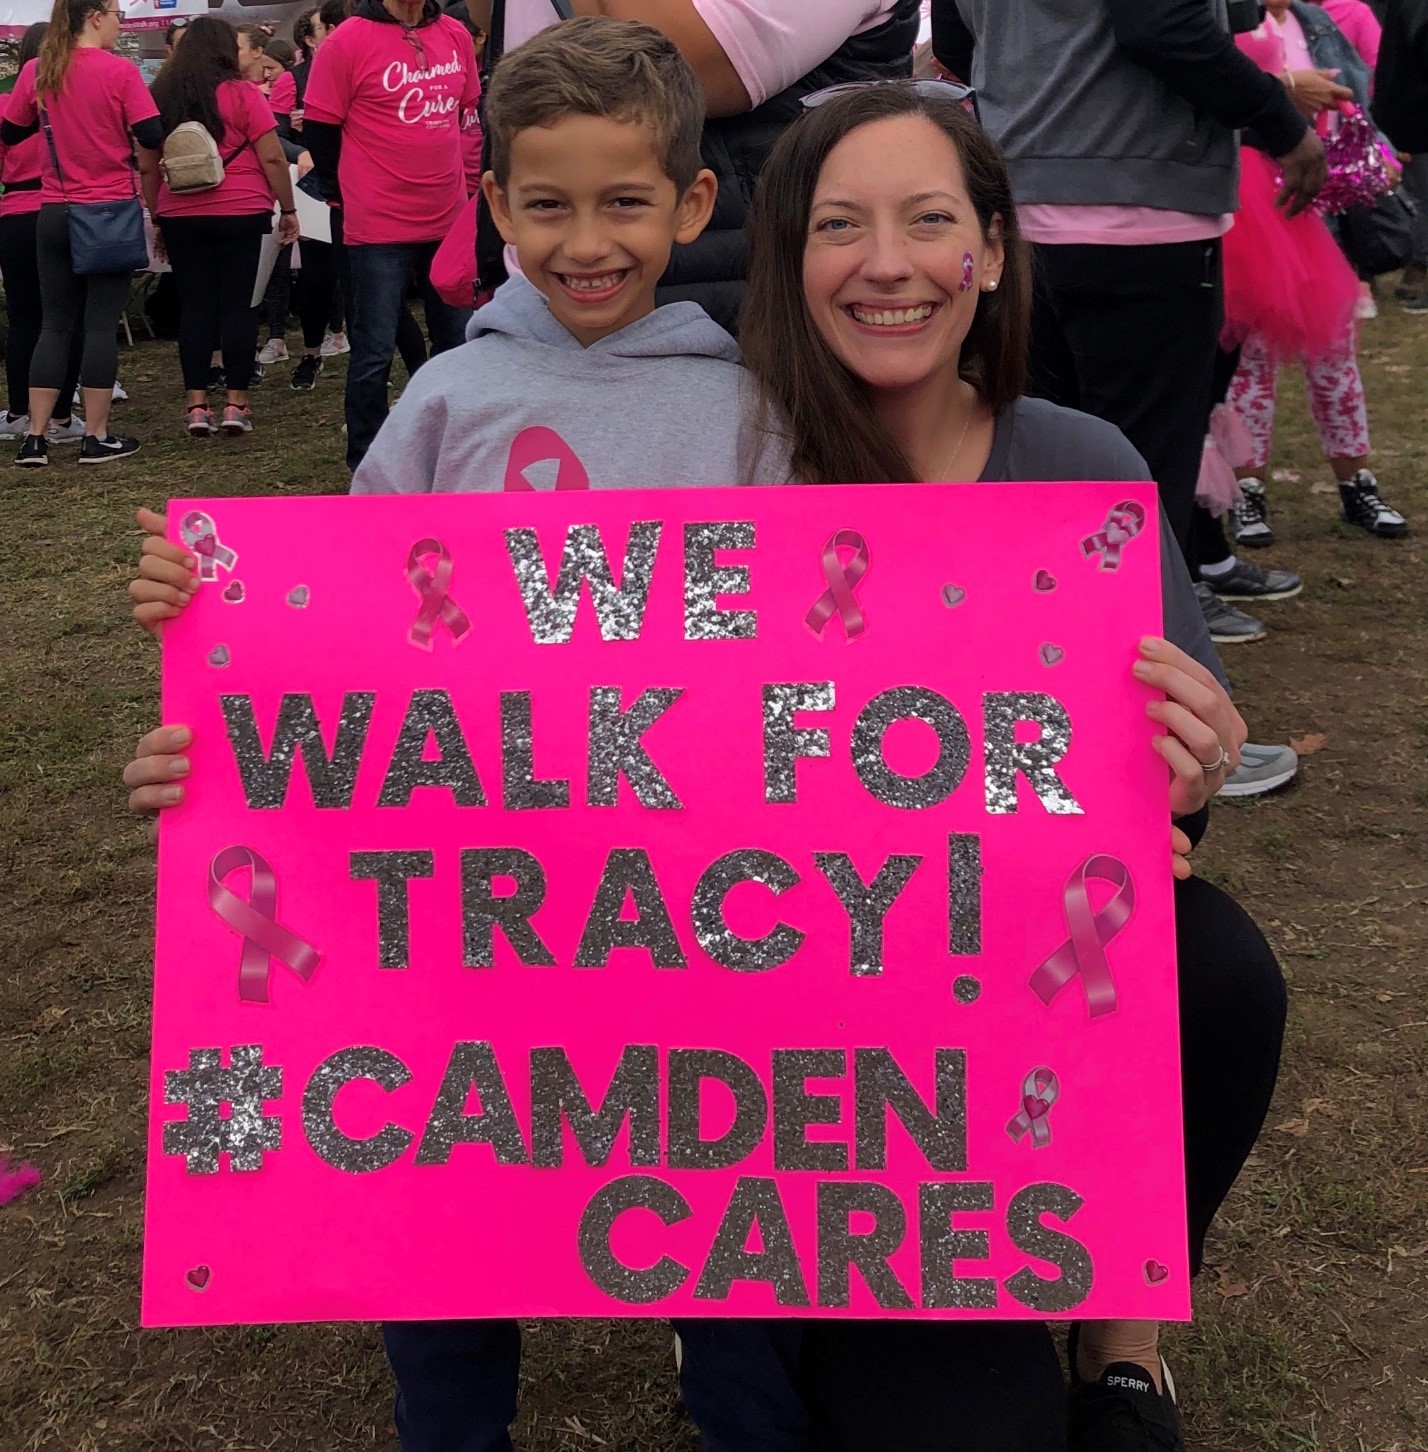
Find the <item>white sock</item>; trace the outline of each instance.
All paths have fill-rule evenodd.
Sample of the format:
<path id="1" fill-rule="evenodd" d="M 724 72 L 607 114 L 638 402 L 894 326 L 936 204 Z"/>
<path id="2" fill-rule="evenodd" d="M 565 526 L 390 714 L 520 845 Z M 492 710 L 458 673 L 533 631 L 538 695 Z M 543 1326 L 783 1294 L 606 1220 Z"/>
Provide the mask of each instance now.
<path id="1" fill-rule="evenodd" d="M 1224 560 L 1214 565 L 1202 564 L 1199 568 L 1201 576 L 1208 579 L 1217 579 L 1228 575 L 1234 568 L 1237 562 L 1236 557 L 1232 554 Z"/>

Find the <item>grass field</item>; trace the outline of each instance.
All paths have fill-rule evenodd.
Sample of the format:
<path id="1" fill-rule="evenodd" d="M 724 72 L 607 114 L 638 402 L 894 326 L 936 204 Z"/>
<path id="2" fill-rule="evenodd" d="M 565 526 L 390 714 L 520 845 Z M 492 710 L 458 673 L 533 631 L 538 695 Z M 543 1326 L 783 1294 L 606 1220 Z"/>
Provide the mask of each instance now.
<path id="1" fill-rule="evenodd" d="M 141 731 L 157 720 L 157 650 L 129 620 L 124 590 L 137 554 L 133 508 L 179 493 L 300 494 L 343 489 L 340 368 L 330 368 L 314 394 L 292 394 L 280 366 L 256 395 L 253 436 L 196 444 L 183 437 L 174 344 L 146 342 L 120 358 L 131 401 L 115 410 L 117 426 L 145 441 L 140 456 L 105 470 L 79 469 L 64 452 L 40 474 L 0 466 L 0 1151 L 40 1166 L 45 1186 L 0 1213 L 0 1448 L 3 1452 L 394 1448 L 387 1371 L 374 1327 L 271 1328 L 165 1333 L 137 1329 L 153 891 L 153 853 L 126 809 L 117 774 Z M 1196 866 L 1239 896 L 1269 934 L 1291 985 L 1285 1068 L 1267 1130 L 1212 1237 L 1193 1326 L 1166 1335 L 1194 1448 L 1405 1452 L 1428 1447 L 1428 780 L 1428 583 L 1428 324 L 1389 307 L 1362 332 L 1363 358 L 1384 492 L 1418 527 L 1407 542 L 1381 544 L 1342 526 L 1296 380 L 1287 380 L 1275 468 L 1300 476 L 1270 485 L 1281 541 L 1272 558 L 1306 574 L 1303 596 L 1265 609 L 1270 639 L 1226 652 L 1255 741 L 1298 740 L 1306 753 L 1300 781 L 1275 797 L 1220 807 Z M 523 1449 L 691 1449 L 663 1326 L 547 1323 L 529 1327 L 518 1445 Z"/>

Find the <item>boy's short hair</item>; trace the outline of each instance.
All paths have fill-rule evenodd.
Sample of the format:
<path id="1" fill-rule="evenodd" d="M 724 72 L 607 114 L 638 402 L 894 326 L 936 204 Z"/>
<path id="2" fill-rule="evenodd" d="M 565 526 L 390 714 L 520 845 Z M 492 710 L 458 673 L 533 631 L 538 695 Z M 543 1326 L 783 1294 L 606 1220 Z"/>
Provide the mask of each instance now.
<path id="1" fill-rule="evenodd" d="M 695 73 L 669 37 L 641 22 L 582 16 L 547 29 L 503 57 L 494 71 L 487 94 L 487 117 L 491 135 L 491 166 L 500 187 L 508 186 L 512 141 L 523 129 L 551 125 L 568 116 L 580 114 L 649 124 L 663 168 L 682 197 L 702 168 L 700 142 L 705 116 L 704 94 Z"/>

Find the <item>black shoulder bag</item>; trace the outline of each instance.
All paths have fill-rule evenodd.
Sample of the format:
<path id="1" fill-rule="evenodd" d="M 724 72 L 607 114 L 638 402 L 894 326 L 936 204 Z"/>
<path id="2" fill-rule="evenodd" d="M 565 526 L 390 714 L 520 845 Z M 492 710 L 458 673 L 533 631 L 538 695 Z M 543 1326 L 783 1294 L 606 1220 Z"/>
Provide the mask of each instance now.
<path id="1" fill-rule="evenodd" d="M 64 178 L 47 112 L 42 106 L 39 113 L 54 167 L 67 204 L 72 270 L 76 276 L 108 275 L 130 273 L 148 267 L 149 257 L 137 182 L 131 174 L 132 196 L 120 200 L 92 203 L 70 203 L 65 190 Z"/>
<path id="2" fill-rule="evenodd" d="M 483 196 L 478 201 L 476 247 L 477 278 L 476 291 L 478 295 L 492 291 L 508 278 L 503 255 L 505 246 Z M 482 175 L 490 169 L 492 134 L 486 114 L 485 93 L 491 74 L 504 52 L 506 0 L 493 0 L 490 30 L 483 58 L 481 117 L 483 133 Z M 549 0 L 559 20 L 568 20 L 575 16 L 570 0 Z"/>

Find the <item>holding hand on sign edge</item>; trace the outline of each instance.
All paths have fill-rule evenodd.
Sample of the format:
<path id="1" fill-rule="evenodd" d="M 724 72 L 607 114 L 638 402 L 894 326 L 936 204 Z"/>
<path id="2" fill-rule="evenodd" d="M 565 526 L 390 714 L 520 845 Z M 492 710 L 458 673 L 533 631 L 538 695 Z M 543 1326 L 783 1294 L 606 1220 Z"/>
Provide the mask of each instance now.
<path id="1" fill-rule="evenodd" d="M 129 583 L 128 592 L 133 603 L 132 615 L 144 629 L 157 637 L 165 620 L 176 618 L 199 588 L 199 580 L 195 572 L 197 561 L 186 549 L 167 540 L 167 516 L 141 507 L 136 513 L 136 520 L 146 536 L 142 544 L 138 578 Z"/>
<path id="2" fill-rule="evenodd" d="M 190 761 L 182 752 L 192 742 L 192 732 L 185 726 L 161 726 L 149 732 L 138 742 L 134 758 L 125 767 L 122 774 L 123 783 L 131 789 L 128 801 L 130 810 L 149 816 L 148 831 L 151 842 L 157 839 L 157 815 L 162 809 L 180 804 L 185 796 L 182 782 L 190 772 Z"/>

